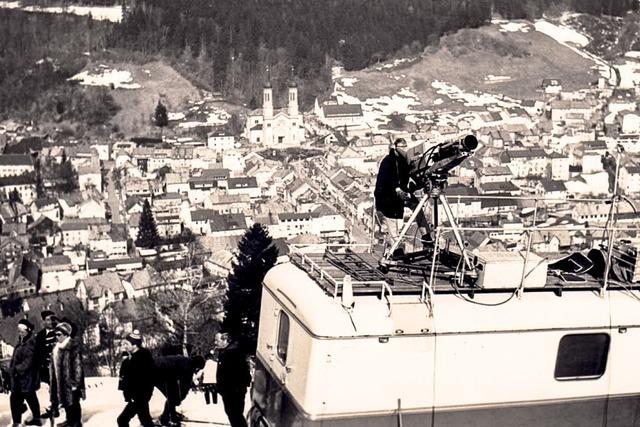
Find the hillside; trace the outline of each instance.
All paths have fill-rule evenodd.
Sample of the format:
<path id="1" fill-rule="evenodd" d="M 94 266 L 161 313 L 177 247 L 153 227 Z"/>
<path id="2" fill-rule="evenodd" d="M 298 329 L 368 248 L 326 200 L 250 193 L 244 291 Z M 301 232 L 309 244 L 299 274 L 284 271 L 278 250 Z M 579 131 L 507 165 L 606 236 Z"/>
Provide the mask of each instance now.
<path id="1" fill-rule="evenodd" d="M 187 101 L 197 101 L 201 98 L 199 90 L 167 64 L 159 61 L 140 65 L 128 63 L 122 63 L 108 64 L 109 68 L 129 72 L 131 76 L 131 83 L 140 85 L 140 88 L 132 89 L 117 89 L 109 92 L 120 109 L 117 114 L 111 119 L 111 123 L 116 124 L 122 133 L 128 136 L 150 134 L 153 128 L 151 117 L 160 98 L 170 112 L 175 111 L 180 111 L 187 105 Z M 96 64 L 91 64 L 86 69 L 94 69 Z"/>
<path id="2" fill-rule="evenodd" d="M 523 22 L 517 26 L 515 31 L 504 31 L 500 25 L 494 24 L 477 29 L 464 29 L 442 38 L 438 46 L 427 48 L 418 59 L 393 67 L 373 67 L 363 71 L 346 73 L 344 77 L 357 79 L 348 93 L 362 99 L 396 92 L 408 87 L 415 94 L 422 105 L 427 108 L 437 105 L 444 107 L 463 107 L 460 103 L 452 102 L 436 92 L 431 83 L 436 80 L 457 86 L 464 92 L 479 92 L 506 96 L 517 100 L 539 98 L 542 80 L 546 78 L 560 78 L 565 89 L 572 90 L 585 87 L 597 79 L 597 72 L 591 69 L 593 62 L 581 56 L 547 36 L 534 30 L 532 24 Z"/>

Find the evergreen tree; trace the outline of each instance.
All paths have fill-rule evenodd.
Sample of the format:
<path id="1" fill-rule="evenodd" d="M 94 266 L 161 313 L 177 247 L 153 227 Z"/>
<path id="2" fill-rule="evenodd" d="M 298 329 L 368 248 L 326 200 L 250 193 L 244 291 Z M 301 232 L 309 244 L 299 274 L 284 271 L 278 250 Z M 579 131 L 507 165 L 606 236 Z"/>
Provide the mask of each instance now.
<path id="1" fill-rule="evenodd" d="M 14 203 L 23 203 L 21 196 L 17 189 L 13 189 L 9 194 L 9 202 Z"/>
<path id="2" fill-rule="evenodd" d="M 64 193 L 69 193 L 79 189 L 78 175 L 71 162 L 70 159 L 68 159 L 65 151 L 63 151 L 62 156 L 61 162 L 58 166 L 57 174 L 59 178 L 56 189 Z"/>
<path id="3" fill-rule="evenodd" d="M 159 127 L 161 131 L 161 139 L 162 137 L 162 131 L 164 127 L 168 126 L 168 115 L 167 110 L 160 100 L 159 100 L 154 113 L 154 122 L 155 126 Z"/>
<path id="4" fill-rule="evenodd" d="M 225 318 L 222 326 L 222 330 L 229 333 L 249 355 L 254 355 L 256 350 L 261 297 L 263 279 L 269 269 L 274 266 L 278 256 L 278 252 L 267 230 L 263 225 L 256 223 L 245 233 L 238 245 L 239 252 L 233 263 L 233 269 L 227 278 L 228 286 L 228 296 L 225 305 Z"/>
<path id="5" fill-rule="evenodd" d="M 142 213 L 140 218 L 139 227 L 137 238 L 135 243 L 137 247 L 144 248 L 155 248 L 160 242 L 160 238 L 158 234 L 156 223 L 148 200 L 145 200 Z"/>

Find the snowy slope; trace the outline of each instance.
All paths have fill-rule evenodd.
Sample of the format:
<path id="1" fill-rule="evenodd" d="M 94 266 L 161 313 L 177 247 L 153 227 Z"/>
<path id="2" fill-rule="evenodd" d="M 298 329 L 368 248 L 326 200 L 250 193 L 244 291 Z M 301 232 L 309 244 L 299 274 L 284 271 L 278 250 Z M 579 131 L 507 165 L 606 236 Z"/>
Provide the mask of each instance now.
<path id="1" fill-rule="evenodd" d="M 83 426 L 88 427 L 102 427 L 116 425 L 116 419 L 124 406 L 124 402 L 121 392 L 117 390 L 117 378 L 105 377 L 87 378 L 87 399 L 81 402 L 83 417 Z M 188 419 L 199 421 L 195 423 L 185 423 L 185 427 L 196 426 L 229 426 L 220 397 L 216 405 L 206 405 L 203 394 L 199 392 L 191 392 L 178 410 Z M 8 394 L 0 394 L 0 426 L 11 425 Z M 157 421 L 163 409 L 164 401 L 162 394 L 155 390 L 150 404 L 152 417 Z M 48 389 L 44 388 L 37 393 L 42 407 L 48 406 Z M 130 424 L 131 427 L 140 427 L 138 421 L 135 417 Z M 245 409 L 249 410 L 250 400 L 248 392 Z M 23 422 L 31 416 L 28 410 L 23 417 Z M 61 422 L 64 418 L 64 413 L 56 422 Z M 45 425 L 49 425 L 48 421 Z"/>

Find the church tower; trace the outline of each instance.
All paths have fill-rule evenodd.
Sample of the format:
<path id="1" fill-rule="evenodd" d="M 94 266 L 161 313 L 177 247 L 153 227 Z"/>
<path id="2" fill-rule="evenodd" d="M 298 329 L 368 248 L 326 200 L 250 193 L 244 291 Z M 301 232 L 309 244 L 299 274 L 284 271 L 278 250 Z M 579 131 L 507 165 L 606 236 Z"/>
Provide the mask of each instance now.
<path id="1" fill-rule="evenodd" d="M 273 118 L 273 94 L 271 82 L 267 81 L 264 86 L 263 91 L 263 115 L 264 119 L 269 119 Z"/>
<path id="2" fill-rule="evenodd" d="M 295 82 L 291 81 L 288 87 L 288 113 L 289 117 L 295 117 L 299 114 L 298 105 L 298 93 L 297 86 Z"/>

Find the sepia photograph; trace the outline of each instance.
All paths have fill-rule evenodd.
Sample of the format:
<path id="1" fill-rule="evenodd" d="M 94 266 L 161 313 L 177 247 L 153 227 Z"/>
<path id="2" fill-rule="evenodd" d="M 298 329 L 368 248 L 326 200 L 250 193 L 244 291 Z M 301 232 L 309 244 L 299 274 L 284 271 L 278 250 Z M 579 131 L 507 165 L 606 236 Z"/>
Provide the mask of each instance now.
<path id="1" fill-rule="evenodd" d="M 640 79 L 640 0 L 0 0 L 0 426 L 104 427 L 640 427 Z"/>

